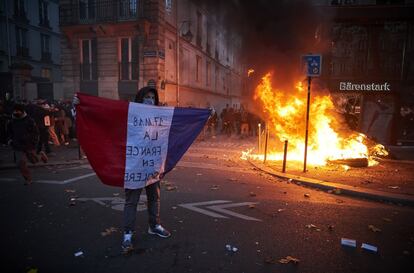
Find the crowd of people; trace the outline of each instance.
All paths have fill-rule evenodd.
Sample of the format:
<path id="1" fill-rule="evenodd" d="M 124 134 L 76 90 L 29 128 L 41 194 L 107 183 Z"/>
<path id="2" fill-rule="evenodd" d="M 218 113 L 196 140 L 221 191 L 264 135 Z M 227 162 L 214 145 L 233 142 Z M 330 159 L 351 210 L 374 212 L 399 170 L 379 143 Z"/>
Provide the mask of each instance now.
<path id="1" fill-rule="evenodd" d="M 13 100 L 10 96 L 6 94 L 5 98 L 0 100 L 0 145 L 5 146 L 9 145 L 13 148 L 14 154 L 14 158 L 25 180 L 25 184 L 31 184 L 31 174 L 27 166 L 27 162 L 36 163 L 40 161 L 47 162 L 48 156 L 55 155 L 52 151 L 51 146 L 69 145 L 70 141 L 75 138 L 74 115 L 74 111 L 71 101 L 50 101 L 39 99 L 31 101 L 21 100 Z"/>
<path id="2" fill-rule="evenodd" d="M 213 113 L 206 125 L 204 133 L 205 137 L 209 136 L 215 138 L 218 132 L 229 137 L 233 136 L 237 136 L 241 138 L 245 138 L 257 135 L 257 125 L 263 122 L 258 116 L 248 111 L 242 106 L 240 108 L 234 107 L 230 107 L 228 103 L 226 106 L 221 112 L 220 115 L 213 109 Z"/>
<path id="3" fill-rule="evenodd" d="M 0 144 L 7 145 L 8 140 L 10 140 L 10 133 L 7 128 L 8 125 L 13 118 L 13 112 L 15 105 L 22 105 L 25 112 L 28 116 L 34 120 L 38 131 L 38 140 L 36 144 L 36 149 L 38 153 L 42 150 L 47 154 L 52 153 L 50 145 L 58 146 L 63 145 L 68 145 L 71 139 L 76 138 L 74 118 L 74 112 L 71 100 L 65 101 L 50 101 L 39 99 L 31 101 L 23 100 L 15 101 L 7 97 L 4 99 L 0 99 Z"/>

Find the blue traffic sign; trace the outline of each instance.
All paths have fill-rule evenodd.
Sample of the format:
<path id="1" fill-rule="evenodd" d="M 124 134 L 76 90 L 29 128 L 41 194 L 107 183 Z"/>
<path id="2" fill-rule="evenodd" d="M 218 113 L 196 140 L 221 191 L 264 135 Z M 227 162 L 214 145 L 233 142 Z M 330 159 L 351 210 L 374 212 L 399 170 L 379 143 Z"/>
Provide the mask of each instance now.
<path id="1" fill-rule="evenodd" d="M 311 54 L 307 55 L 304 55 L 302 58 L 303 63 L 305 71 L 307 76 L 314 77 L 320 76 L 321 75 L 322 63 L 322 56 L 318 54 Z"/>

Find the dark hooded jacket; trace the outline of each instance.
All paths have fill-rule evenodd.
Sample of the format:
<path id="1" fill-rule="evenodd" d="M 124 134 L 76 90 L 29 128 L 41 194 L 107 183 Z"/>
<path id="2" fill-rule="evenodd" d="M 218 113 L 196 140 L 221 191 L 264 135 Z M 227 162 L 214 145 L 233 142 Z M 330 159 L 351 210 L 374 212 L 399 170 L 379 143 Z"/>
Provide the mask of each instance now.
<path id="1" fill-rule="evenodd" d="M 140 89 L 135 97 L 135 98 L 134 102 L 139 103 L 143 103 L 143 99 L 146 94 L 151 91 L 155 94 L 155 105 L 159 105 L 159 100 L 158 91 L 153 87 L 152 87 L 147 86 Z"/>
<path id="2" fill-rule="evenodd" d="M 21 151 L 26 151 L 34 148 L 38 139 L 39 134 L 37 129 L 36 124 L 32 118 L 31 118 L 24 112 L 23 116 L 18 118 L 12 115 L 12 119 L 8 127 L 9 135 L 12 141 L 12 146 L 14 150 Z"/>

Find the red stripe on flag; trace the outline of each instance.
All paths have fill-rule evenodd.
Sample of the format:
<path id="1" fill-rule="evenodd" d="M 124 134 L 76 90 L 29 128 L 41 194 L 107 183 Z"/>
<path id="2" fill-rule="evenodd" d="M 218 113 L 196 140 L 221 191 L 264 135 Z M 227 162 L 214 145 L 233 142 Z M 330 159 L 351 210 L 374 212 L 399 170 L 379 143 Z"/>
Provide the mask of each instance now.
<path id="1" fill-rule="evenodd" d="M 125 101 L 117 101 L 79 93 L 76 95 L 80 98 L 80 103 L 77 107 L 76 118 L 77 133 L 80 144 L 87 157 L 89 162 L 102 182 L 108 185 L 122 187 L 124 186 L 125 160 L 126 156 L 126 141 L 127 131 L 128 109 L 129 103 Z"/>

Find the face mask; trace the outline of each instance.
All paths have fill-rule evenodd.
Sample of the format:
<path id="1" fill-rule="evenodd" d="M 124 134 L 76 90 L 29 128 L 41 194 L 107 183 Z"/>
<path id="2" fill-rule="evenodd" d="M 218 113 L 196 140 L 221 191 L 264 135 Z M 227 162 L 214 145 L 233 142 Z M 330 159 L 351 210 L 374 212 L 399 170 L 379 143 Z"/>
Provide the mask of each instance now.
<path id="1" fill-rule="evenodd" d="M 148 98 L 144 98 L 143 100 L 143 104 L 154 105 L 155 103 L 154 99 Z"/>

